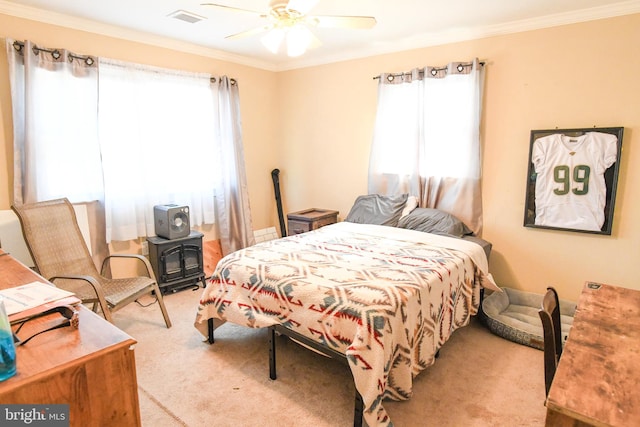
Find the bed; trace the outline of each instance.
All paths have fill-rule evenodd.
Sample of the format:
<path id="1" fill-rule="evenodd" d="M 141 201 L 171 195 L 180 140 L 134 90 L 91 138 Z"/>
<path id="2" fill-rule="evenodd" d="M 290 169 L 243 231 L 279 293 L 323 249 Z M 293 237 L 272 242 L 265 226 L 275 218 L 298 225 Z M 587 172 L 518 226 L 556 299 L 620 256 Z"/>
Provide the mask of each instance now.
<path id="1" fill-rule="evenodd" d="M 271 327 L 307 342 L 329 351 L 324 353 L 343 355 L 353 375 L 357 397 L 361 399 L 364 419 L 370 427 L 393 425 L 383 406 L 383 399 L 405 400 L 411 397 L 412 381 L 417 374 L 435 362 L 436 354 L 455 330 L 468 324 L 471 316 L 478 312 L 481 288 L 485 287 L 500 291 L 488 271 L 487 246 L 482 239 L 449 233 L 435 234 L 419 230 L 402 217 L 415 219 L 418 208 L 386 225 L 372 224 L 368 214 L 363 219 L 353 214 L 358 201 L 344 221 L 305 233 L 266 242 L 232 253 L 220 260 L 200 299 L 194 326 L 213 342 L 213 329 L 227 321 L 253 328 Z"/>

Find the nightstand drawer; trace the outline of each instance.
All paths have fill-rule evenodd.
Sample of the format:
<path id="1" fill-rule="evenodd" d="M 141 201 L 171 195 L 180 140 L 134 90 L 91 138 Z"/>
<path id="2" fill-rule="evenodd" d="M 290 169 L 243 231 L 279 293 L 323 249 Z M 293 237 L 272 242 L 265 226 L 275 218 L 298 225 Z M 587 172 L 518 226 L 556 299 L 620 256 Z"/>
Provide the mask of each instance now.
<path id="1" fill-rule="evenodd" d="M 338 211 L 312 208 L 305 210 L 287 214 L 288 222 L 288 234 L 291 235 L 298 234 L 314 230 L 330 224 L 336 223 L 337 219 Z"/>

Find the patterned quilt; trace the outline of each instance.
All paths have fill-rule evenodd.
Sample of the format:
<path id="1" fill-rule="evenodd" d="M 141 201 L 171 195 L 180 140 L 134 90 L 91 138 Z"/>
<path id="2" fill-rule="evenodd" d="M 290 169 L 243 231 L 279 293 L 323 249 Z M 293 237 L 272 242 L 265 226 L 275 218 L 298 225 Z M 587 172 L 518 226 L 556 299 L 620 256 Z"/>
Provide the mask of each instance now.
<path id="1" fill-rule="evenodd" d="M 229 254 L 220 261 L 201 298 L 195 325 L 206 337 L 206 320 L 211 318 L 256 328 L 279 324 L 346 355 L 357 389 L 363 398 L 365 420 L 369 426 L 393 426 L 382 404 L 384 399 L 404 400 L 411 396 L 413 377 L 435 362 L 435 354 L 457 328 L 467 325 L 471 316 L 477 313 L 481 285 L 497 289 L 488 273 L 486 255 L 479 245 L 464 240 L 390 227 L 342 222 L 309 232 L 263 243 Z"/>

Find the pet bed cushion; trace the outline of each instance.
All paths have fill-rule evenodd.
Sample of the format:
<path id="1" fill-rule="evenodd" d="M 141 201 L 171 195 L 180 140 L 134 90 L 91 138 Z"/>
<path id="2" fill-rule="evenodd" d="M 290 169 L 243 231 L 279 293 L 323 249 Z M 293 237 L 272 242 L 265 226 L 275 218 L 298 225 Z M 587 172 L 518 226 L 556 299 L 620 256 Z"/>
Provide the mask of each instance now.
<path id="1" fill-rule="evenodd" d="M 542 325 L 538 312 L 541 306 L 543 295 L 502 287 L 503 292 L 494 292 L 483 299 L 482 306 L 488 328 L 495 334 L 511 341 L 542 350 L 544 349 L 544 345 Z M 561 319 L 563 342 L 568 335 L 576 308 L 576 303 L 564 300 L 560 300 Z"/>

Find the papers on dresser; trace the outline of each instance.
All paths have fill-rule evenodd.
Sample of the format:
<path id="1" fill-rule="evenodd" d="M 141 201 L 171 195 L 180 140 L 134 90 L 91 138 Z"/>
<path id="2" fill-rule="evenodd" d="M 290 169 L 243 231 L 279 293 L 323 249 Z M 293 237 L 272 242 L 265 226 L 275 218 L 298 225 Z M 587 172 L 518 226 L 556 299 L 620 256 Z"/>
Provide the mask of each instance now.
<path id="1" fill-rule="evenodd" d="M 20 286 L 1 290 L 0 295 L 4 298 L 4 302 L 7 313 L 11 318 L 13 315 L 61 300 L 65 300 L 72 301 L 76 303 L 81 301 L 73 295 L 73 293 L 42 282 L 34 282 Z"/>

